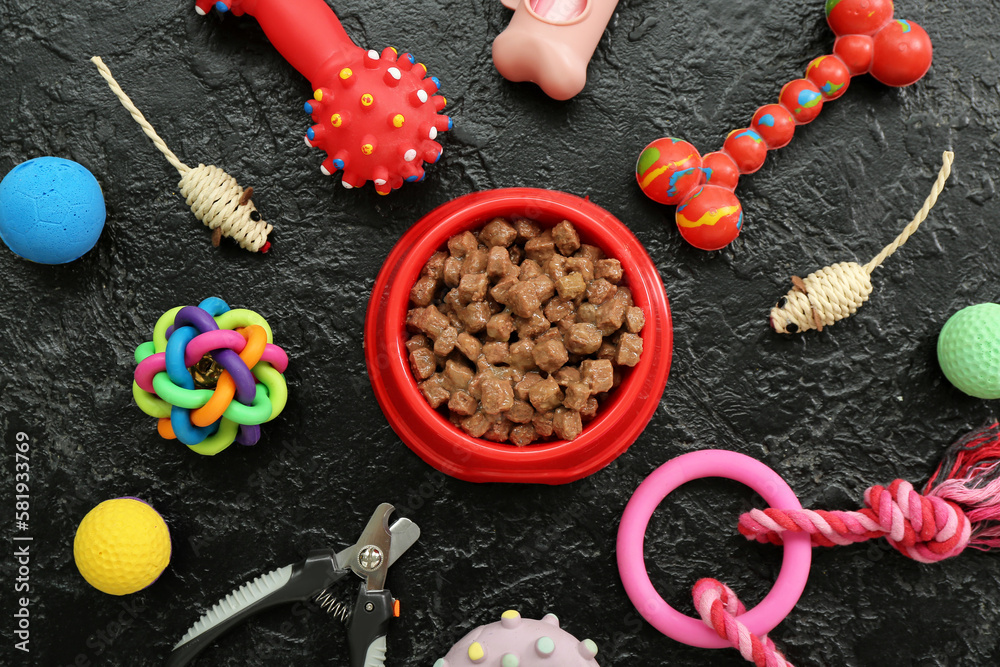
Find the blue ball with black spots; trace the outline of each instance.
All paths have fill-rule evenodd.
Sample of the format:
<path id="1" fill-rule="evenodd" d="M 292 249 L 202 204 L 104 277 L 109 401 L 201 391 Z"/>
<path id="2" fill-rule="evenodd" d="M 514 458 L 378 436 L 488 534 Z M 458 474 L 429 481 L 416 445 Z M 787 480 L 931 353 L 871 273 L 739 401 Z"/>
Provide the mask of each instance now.
<path id="1" fill-rule="evenodd" d="M 106 217 L 105 201 L 99 184 L 91 172 L 77 162 L 57 157 L 40 157 L 23 162 L 10 171 L 0 183 L 0 238 L 16 254 L 31 261 L 44 264 L 63 264 L 79 258 L 95 245 L 102 231 Z"/>

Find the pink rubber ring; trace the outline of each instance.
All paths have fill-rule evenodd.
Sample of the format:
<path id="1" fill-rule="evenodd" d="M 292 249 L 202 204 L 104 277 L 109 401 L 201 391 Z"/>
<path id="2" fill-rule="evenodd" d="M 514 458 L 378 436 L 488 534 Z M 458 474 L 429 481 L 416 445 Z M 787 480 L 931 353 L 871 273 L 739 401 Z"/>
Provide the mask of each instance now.
<path id="1" fill-rule="evenodd" d="M 743 483 L 759 493 L 770 507 L 787 510 L 801 509 L 801 505 L 791 488 L 780 476 L 764 464 L 743 454 L 720 450 L 703 450 L 682 455 L 662 465 L 640 484 L 624 511 L 617 538 L 617 559 L 621 578 L 628 596 L 641 615 L 653 626 L 676 641 L 702 648 L 723 648 L 731 645 L 700 620 L 680 613 L 663 600 L 651 583 L 644 563 L 644 541 L 646 529 L 656 507 L 670 493 L 684 483 L 706 477 L 722 477 Z M 740 616 L 740 620 L 757 636 L 765 635 L 780 623 L 794 607 L 803 592 L 809 573 L 811 562 L 810 536 L 803 532 L 782 534 L 785 543 L 781 570 L 773 588 L 757 606 Z"/>

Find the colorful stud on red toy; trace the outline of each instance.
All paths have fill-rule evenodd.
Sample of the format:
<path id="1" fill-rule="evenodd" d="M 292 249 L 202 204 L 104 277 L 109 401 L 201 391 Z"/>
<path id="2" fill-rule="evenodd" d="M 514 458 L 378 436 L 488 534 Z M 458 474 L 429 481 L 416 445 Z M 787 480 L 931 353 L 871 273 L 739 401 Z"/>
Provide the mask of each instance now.
<path id="1" fill-rule="evenodd" d="M 636 178 L 642 191 L 654 201 L 670 205 L 680 204 L 675 218 L 684 239 L 704 251 L 721 249 L 737 238 L 742 226 L 742 206 L 733 193 L 740 175 L 754 173 L 763 165 L 767 152 L 787 145 L 791 140 L 796 126 L 809 123 L 819 115 L 825 102 L 833 101 L 845 93 L 853 76 L 869 73 L 886 85 L 901 87 L 915 83 L 928 71 L 932 60 L 932 46 L 928 34 L 913 21 L 893 19 L 893 0 L 826 0 L 827 21 L 837 36 L 833 54 L 816 58 L 807 66 L 805 78 L 793 80 L 780 89 L 779 103 L 762 106 L 754 115 L 749 128 L 734 130 L 728 136 L 721 151 L 701 157 L 691 144 L 674 138 L 657 139 L 644 149 L 637 162 Z"/>
<path id="2" fill-rule="evenodd" d="M 363 49 L 354 44 L 331 9 L 321 0 L 228 0 L 224 2 L 196 0 L 198 14 L 206 14 L 214 5 L 219 11 L 253 15 L 283 57 L 311 82 L 315 97 L 304 105 L 315 123 L 306 133 L 306 143 L 328 153 L 320 168 L 326 176 L 342 170 L 342 184 L 347 188 L 361 187 L 370 179 L 380 194 L 386 194 L 407 182 L 423 180 L 425 174 L 423 163 L 436 163 L 443 152 L 436 136 L 452 127 L 451 119 L 438 113 L 446 104 L 445 98 L 437 94 L 441 84 L 436 77 L 428 77 L 426 67 L 408 53 L 400 56 L 394 48 L 388 47 L 381 52 Z"/>
<path id="3" fill-rule="evenodd" d="M 261 435 L 259 425 L 277 417 L 286 405 L 287 389 L 283 374 L 289 362 L 286 353 L 273 343 L 272 331 L 264 318 L 251 310 L 231 309 L 223 300 L 211 297 L 197 306 L 175 307 L 161 316 L 154 327 L 153 340 L 139 345 L 135 352 L 137 367 L 134 374 L 133 395 L 138 405 L 146 414 L 159 418 L 158 431 L 163 438 L 179 440 L 197 453 L 213 456 L 235 442 L 244 445 L 255 445 Z"/>

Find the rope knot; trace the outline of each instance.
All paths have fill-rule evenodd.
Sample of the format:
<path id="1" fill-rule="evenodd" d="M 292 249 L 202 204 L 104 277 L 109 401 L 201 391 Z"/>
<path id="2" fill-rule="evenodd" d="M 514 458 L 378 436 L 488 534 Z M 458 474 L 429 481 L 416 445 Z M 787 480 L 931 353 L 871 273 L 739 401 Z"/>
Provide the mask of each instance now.
<path id="1" fill-rule="evenodd" d="M 916 491 L 912 485 L 904 480 L 898 479 L 890 484 L 888 488 L 878 485 L 870 487 L 865 493 L 866 509 L 861 511 L 877 522 L 891 545 L 906 556 L 923 563 L 937 562 L 957 555 L 962 552 L 969 543 L 972 531 L 971 522 L 962 509 L 954 503 L 934 495 L 923 495 Z"/>

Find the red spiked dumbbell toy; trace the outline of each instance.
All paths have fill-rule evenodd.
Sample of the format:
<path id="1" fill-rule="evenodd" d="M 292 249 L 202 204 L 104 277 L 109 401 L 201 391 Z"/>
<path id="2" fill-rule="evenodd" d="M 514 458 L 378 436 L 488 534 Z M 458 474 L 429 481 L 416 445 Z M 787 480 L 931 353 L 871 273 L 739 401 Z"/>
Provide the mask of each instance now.
<path id="1" fill-rule="evenodd" d="M 441 84 L 436 77 L 427 77 L 427 69 L 409 54 L 400 55 L 391 47 L 379 52 L 358 47 L 345 32 L 339 20 L 324 0 L 196 0 L 196 10 L 203 15 L 213 8 L 238 15 L 249 14 L 258 20 L 267 36 L 286 60 L 310 81 L 315 95 L 304 107 L 316 123 L 306 133 L 306 143 L 328 153 L 320 169 L 328 176 L 342 169 L 342 183 L 346 188 L 359 187 L 371 180 L 380 194 L 386 194 L 406 181 L 421 181 L 425 175 L 423 162 L 436 163 L 443 149 L 435 140 L 438 134 L 451 128 L 451 119 L 438 113 L 446 104 L 445 98 L 436 94 Z"/>
<path id="2" fill-rule="evenodd" d="M 762 106 L 754 115 L 749 127 L 730 131 L 721 150 L 701 156 L 691 143 L 670 137 L 655 140 L 642 151 L 636 166 L 636 177 L 642 191 L 653 200 L 668 205 L 677 205 L 676 221 L 682 237 L 694 246 L 704 250 L 717 250 L 726 246 L 739 235 L 743 221 L 742 205 L 733 192 L 741 175 L 755 173 L 763 164 L 768 150 L 781 148 L 791 141 L 796 126 L 809 123 L 817 117 L 826 101 L 833 101 L 845 93 L 853 76 L 869 73 L 886 85 L 901 87 L 910 85 L 924 76 L 932 62 L 932 46 L 928 34 L 915 22 L 893 19 L 893 0 L 826 0 L 827 21 L 837 36 L 833 54 L 816 58 L 808 65 L 805 78 L 790 81 L 782 88 L 778 103 Z"/>

